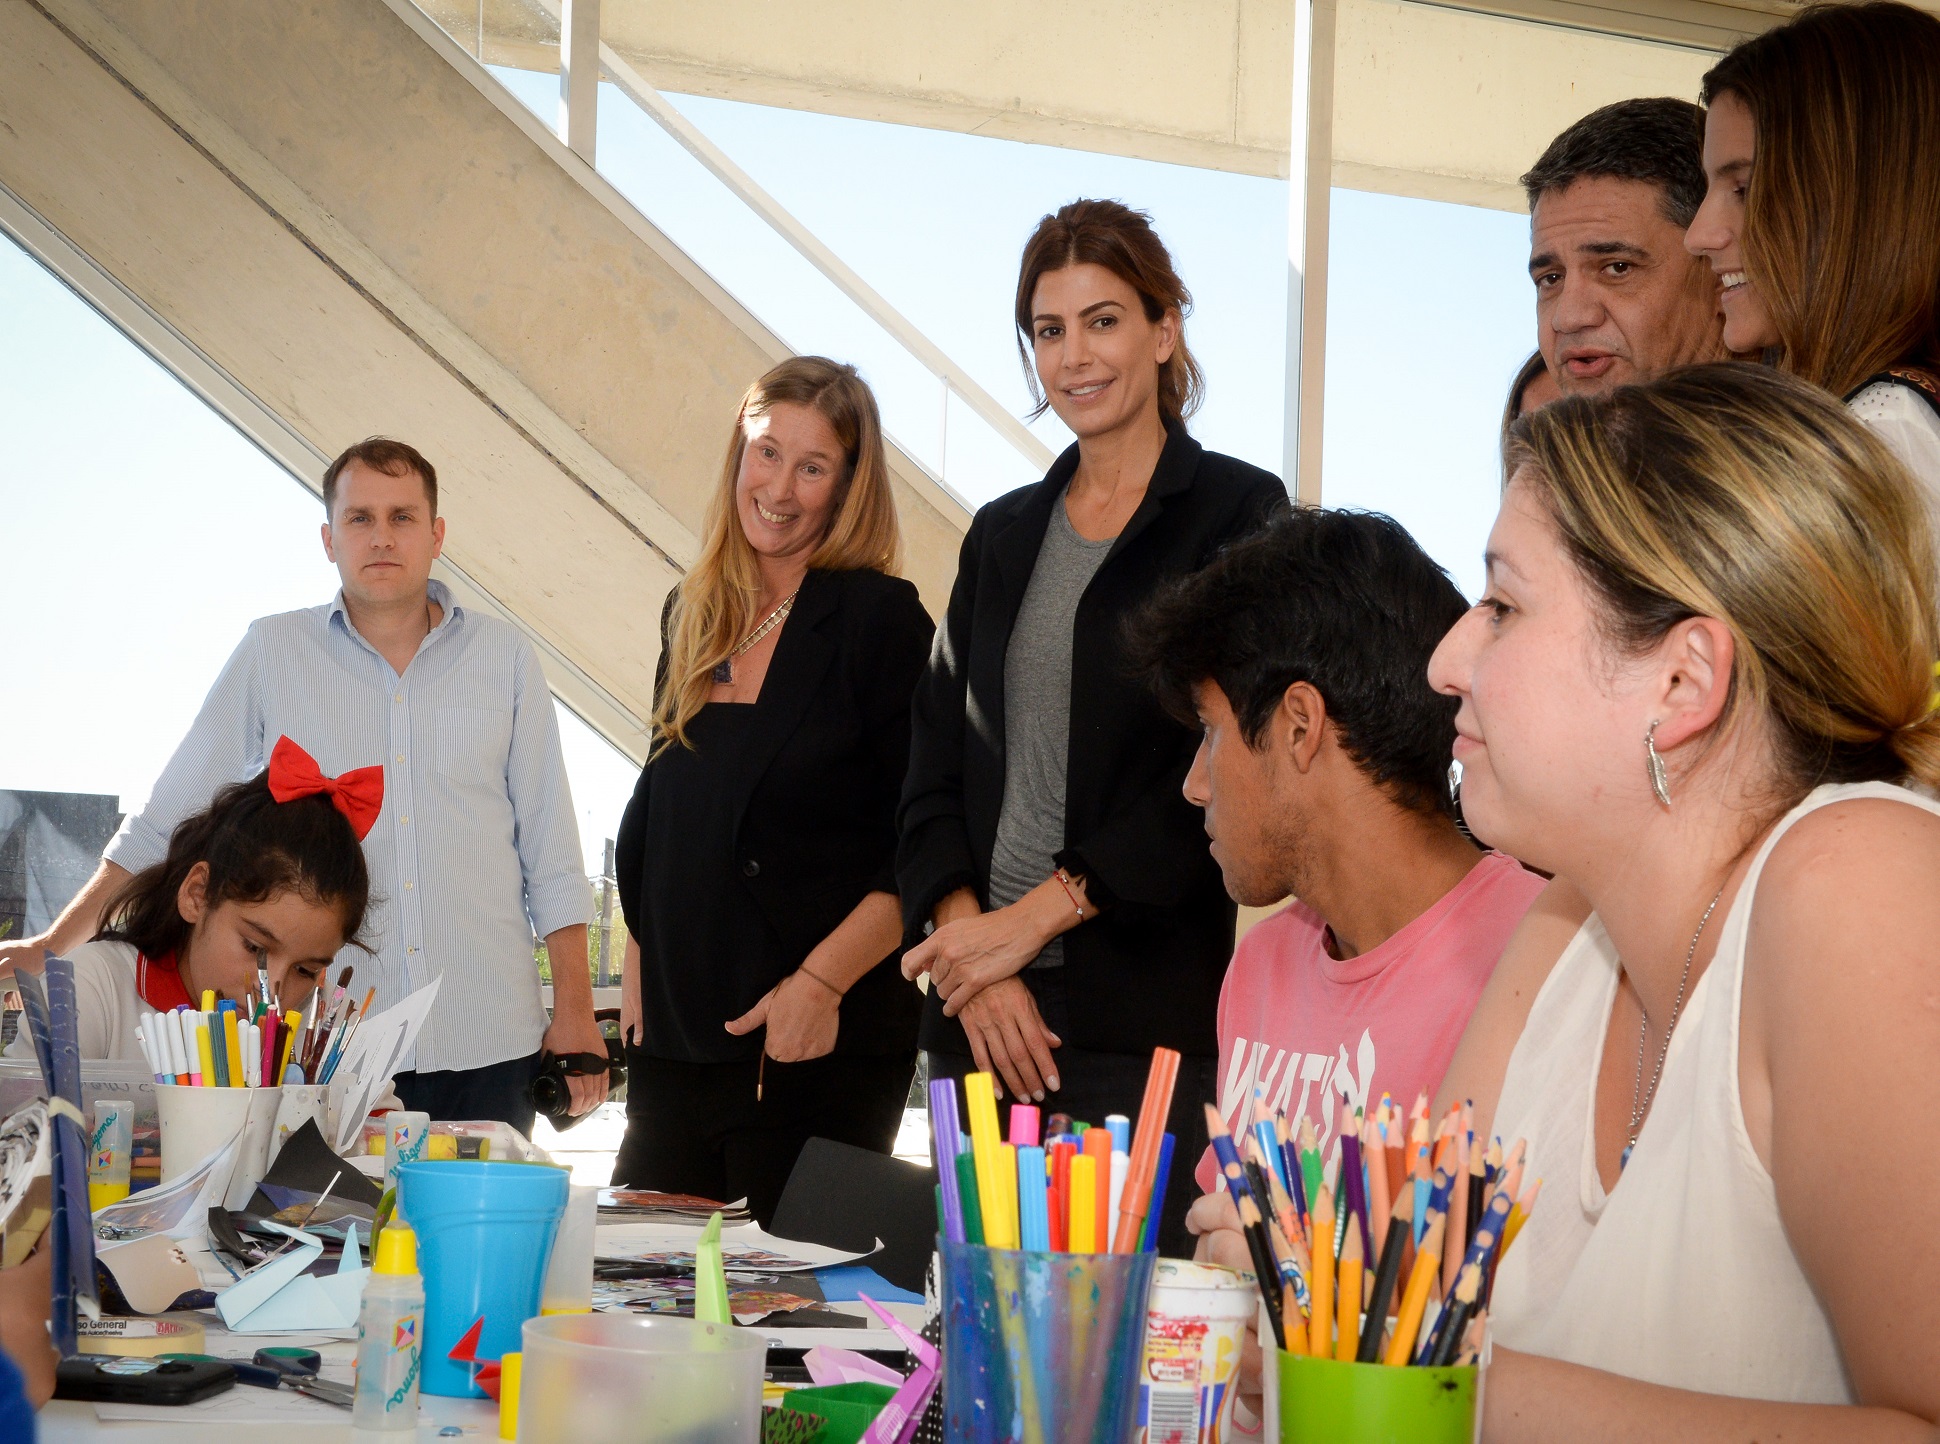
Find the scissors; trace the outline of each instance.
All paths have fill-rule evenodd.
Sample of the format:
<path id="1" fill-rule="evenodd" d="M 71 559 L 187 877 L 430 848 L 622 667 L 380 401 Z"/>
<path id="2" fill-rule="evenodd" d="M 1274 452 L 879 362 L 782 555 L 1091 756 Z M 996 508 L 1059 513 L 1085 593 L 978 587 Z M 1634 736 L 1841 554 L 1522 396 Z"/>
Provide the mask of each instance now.
<path id="1" fill-rule="evenodd" d="M 349 1385 L 322 1380 L 318 1375 L 322 1356 L 314 1349 L 281 1346 L 258 1349 L 252 1359 L 230 1358 L 219 1360 L 232 1365 L 239 1383 L 272 1390 L 287 1384 L 291 1389 L 335 1406 L 347 1408 L 352 1406 L 355 1390 Z M 188 1359 L 208 1359 L 216 1356 L 182 1354 L 164 1356 Z"/>

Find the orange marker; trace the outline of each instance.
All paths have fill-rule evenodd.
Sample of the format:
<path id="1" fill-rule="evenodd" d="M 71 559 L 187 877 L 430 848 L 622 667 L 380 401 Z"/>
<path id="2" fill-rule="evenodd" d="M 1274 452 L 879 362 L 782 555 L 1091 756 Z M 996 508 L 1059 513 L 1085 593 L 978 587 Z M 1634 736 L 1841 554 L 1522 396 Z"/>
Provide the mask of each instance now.
<path id="1" fill-rule="evenodd" d="M 1096 1175 L 1093 1234 L 1095 1240 L 1094 1251 L 1105 1252 L 1110 1248 L 1109 1183 L 1111 1168 L 1112 1142 L 1108 1129 L 1094 1126 L 1083 1135 L 1084 1153 L 1093 1158 Z"/>

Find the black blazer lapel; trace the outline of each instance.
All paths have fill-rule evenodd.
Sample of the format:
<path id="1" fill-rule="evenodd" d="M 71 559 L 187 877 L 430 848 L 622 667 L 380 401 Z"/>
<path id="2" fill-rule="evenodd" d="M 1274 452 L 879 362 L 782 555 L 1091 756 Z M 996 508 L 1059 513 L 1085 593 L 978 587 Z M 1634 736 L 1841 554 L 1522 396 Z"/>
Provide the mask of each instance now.
<path id="1" fill-rule="evenodd" d="M 1141 503 L 1115 541 L 1100 568 L 1101 572 L 1133 542 L 1159 514 L 1169 498 L 1190 488 L 1197 473 L 1203 449 L 1180 425 L 1169 426 L 1167 440 Z"/>
<path id="2" fill-rule="evenodd" d="M 738 828 L 754 789 L 781 748 L 794 735 L 836 653 L 835 645 L 823 634 L 820 626 L 838 611 L 842 592 L 840 578 L 826 572 L 810 571 L 804 579 L 800 593 L 779 638 L 754 709 L 754 720 L 747 737 L 735 795 L 729 800 Z"/>

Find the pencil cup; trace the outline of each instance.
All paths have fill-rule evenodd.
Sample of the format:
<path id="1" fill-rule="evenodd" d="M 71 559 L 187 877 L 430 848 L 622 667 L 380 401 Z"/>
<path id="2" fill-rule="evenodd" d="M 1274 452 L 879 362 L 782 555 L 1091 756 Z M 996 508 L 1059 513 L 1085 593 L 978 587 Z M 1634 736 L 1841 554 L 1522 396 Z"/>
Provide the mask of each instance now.
<path id="1" fill-rule="evenodd" d="M 451 1397 L 487 1397 L 474 1381 L 474 1366 L 448 1357 L 476 1324 L 481 1329 L 472 1351 L 481 1363 L 519 1349 L 521 1325 L 540 1313 L 541 1286 L 553 1240 L 568 1198 L 569 1174 L 553 1166 L 475 1161 L 424 1161 L 402 1165 L 399 1171 L 399 1208 L 415 1231 L 426 1294 L 422 1392 Z M 537 1363 L 529 1347 L 526 1354 L 526 1386 L 531 1389 Z"/>
<path id="2" fill-rule="evenodd" d="M 1280 1353 L 1278 1359 L 1280 1441 L 1284 1444 L 1472 1444 L 1476 1425 L 1477 1370 L 1474 1366 L 1438 1368 L 1351 1363 Z"/>
<path id="3" fill-rule="evenodd" d="M 952 1444 L 990 1444 L 1033 1437 L 1065 1444 L 1120 1444 L 1131 1435 L 1138 1398 L 1148 1295 L 1157 1258 L 1154 1254 L 1075 1254 L 1010 1250 L 943 1242 L 942 1275 L 945 1438 Z"/>
<path id="4" fill-rule="evenodd" d="M 327 1086 L 318 1084 L 285 1084 L 280 1087 L 281 1099 L 273 1124 L 268 1161 L 273 1162 L 290 1136 L 301 1129 L 305 1123 L 314 1120 L 327 1144 L 330 1138 L 326 1117 Z"/>
<path id="5" fill-rule="evenodd" d="M 266 1171 L 272 1127 L 280 1100 L 281 1089 L 205 1087 L 156 1084 L 161 1143 L 161 1183 L 168 1184 L 198 1168 L 206 1159 L 221 1152 L 231 1141 L 241 1139 L 225 1180 L 220 1181 L 222 1205 L 231 1209 L 244 1207 Z"/>
<path id="6" fill-rule="evenodd" d="M 631 1444 L 750 1444 L 760 1437 L 766 1341 L 760 1331 L 676 1318 L 584 1313 L 531 1320 L 524 1325 L 517 1435 L 520 1444 L 588 1444 L 624 1440 Z"/>

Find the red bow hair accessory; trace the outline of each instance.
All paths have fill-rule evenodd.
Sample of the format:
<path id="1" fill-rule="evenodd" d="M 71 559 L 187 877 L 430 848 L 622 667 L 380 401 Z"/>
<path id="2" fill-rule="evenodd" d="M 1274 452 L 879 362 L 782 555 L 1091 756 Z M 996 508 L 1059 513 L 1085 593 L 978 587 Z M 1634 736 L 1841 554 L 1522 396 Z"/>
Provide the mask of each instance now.
<path id="1" fill-rule="evenodd" d="M 284 735 L 277 740 L 270 758 L 267 781 L 271 795 L 278 804 L 321 793 L 329 797 L 334 807 L 347 819 L 360 843 L 367 836 L 382 809 L 384 786 L 382 766 L 371 766 L 350 770 L 334 778 L 323 775 L 314 759 L 299 745 Z"/>

